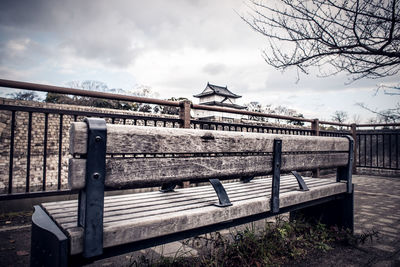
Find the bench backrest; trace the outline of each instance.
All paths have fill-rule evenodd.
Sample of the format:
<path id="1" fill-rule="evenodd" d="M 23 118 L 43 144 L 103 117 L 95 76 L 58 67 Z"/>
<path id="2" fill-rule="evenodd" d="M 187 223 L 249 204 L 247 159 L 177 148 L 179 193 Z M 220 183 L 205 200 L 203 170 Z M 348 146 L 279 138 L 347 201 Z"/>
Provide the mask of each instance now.
<path id="1" fill-rule="evenodd" d="M 233 178 L 251 177 L 271 174 L 273 167 L 273 145 L 275 139 L 282 139 L 282 162 L 280 168 L 282 172 L 297 170 L 310 170 L 318 168 L 330 168 L 347 166 L 349 158 L 349 139 L 342 137 L 326 137 L 268 134 L 262 133 L 232 132 L 204 130 L 152 127 L 107 124 L 106 161 L 106 169 L 105 186 L 111 188 L 120 188 L 158 186 L 164 183 L 183 181 L 200 181 L 212 178 L 224 179 Z M 69 184 L 71 189 L 81 189 L 85 187 L 86 160 L 88 133 L 87 123 L 81 122 L 76 122 L 72 124 L 70 135 L 70 153 L 75 156 L 69 161 Z"/>

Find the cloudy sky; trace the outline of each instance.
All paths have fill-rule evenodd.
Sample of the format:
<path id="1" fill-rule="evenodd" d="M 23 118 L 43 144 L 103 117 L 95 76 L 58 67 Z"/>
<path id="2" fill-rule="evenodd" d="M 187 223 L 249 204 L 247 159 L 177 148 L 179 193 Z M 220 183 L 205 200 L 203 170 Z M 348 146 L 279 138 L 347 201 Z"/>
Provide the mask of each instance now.
<path id="1" fill-rule="evenodd" d="M 374 95 L 377 84 L 385 82 L 398 82 L 399 77 L 377 80 L 361 80 L 349 84 L 346 75 L 318 79 L 317 75 L 301 76 L 298 82 L 295 69 L 282 73 L 271 68 L 264 61 L 261 55 L 267 41 L 243 22 L 238 14 L 245 15 L 248 9 L 242 0 L 173 0 L 169 1 L 101 0 L 96 1 L 0 0 L 0 78 L 64 86 L 70 81 L 98 80 L 107 84 L 109 88 L 121 88 L 129 90 L 139 85 L 146 85 L 159 94 L 159 98 L 186 97 L 195 101 L 191 95 L 201 92 L 208 82 L 228 87 L 231 91 L 242 96 L 241 104 L 256 100 L 264 104 L 283 105 L 303 113 L 306 117 L 330 120 L 335 110 L 348 111 L 350 119 L 355 114 L 360 114 L 363 120 L 374 116 L 355 105 L 356 102 L 363 102 L 376 109 L 385 109 L 395 106 L 399 98 L 382 94 Z M 8 93 L 2 88 L 0 95 Z"/>

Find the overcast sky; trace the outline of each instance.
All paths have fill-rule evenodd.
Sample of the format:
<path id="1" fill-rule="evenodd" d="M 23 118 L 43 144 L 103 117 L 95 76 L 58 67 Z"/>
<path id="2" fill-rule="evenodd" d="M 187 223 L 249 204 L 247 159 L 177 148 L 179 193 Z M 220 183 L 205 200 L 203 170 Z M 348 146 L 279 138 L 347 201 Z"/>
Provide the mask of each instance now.
<path id="1" fill-rule="evenodd" d="M 243 0 L 195 0 L 145 1 L 125 0 L 102 1 L 0 0 L 0 78 L 64 86 L 70 81 L 98 80 L 107 84 L 109 88 L 121 88 L 129 90 L 139 85 L 150 86 L 161 98 L 178 97 L 187 97 L 197 103 L 192 95 L 201 92 L 208 82 L 228 87 L 232 92 L 243 96 L 239 104 L 257 101 L 264 104 L 283 105 L 303 113 L 306 117 L 330 120 L 335 110 L 348 111 L 350 119 L 355 114 L 360 114 L 364 120 L 374 116 L 354 104 L 360 101 L 379 110 L 393 107 L 399 101 L 397 97 L 380 94 L 374 95 L 377 84 L 384 82 L 399 82 L 399 76 L 381 80 L 363 80 L 347 84 L 349 78 L 344 75 L 327 78 L 318 78 L 316 74 L 301 76 L 298 84 L 296 70 L 290 70 L 282 73 L 271 68 L 264 61 L 261 55 L 267 41 L 259 34 L 253 31 L 243 22 L 238 14 L 246 15 L 247 8 Z M 2 88 L 1 96 L 6 94 Z"/>

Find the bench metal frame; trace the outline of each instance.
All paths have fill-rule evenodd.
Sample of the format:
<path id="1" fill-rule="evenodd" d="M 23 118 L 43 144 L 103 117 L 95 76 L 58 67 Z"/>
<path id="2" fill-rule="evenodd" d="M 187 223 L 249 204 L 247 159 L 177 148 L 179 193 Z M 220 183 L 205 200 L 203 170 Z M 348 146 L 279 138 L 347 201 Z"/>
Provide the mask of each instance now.
<path id="1" fill-rule="evenodd" d="M 330 225 L 337 225 L 345 227 L 353 231 L 354 225 L 353 219 L 354 203 L 354 195 L 352 181 L 352 172 L 354 140 L 349 136 L 349 158 L 347 166 L 337 168 L 337 181 L 347 181 L 347 193 L 327 197 L 283 208 L 279 207 L 280 174 L 282 147 L 282 140 L 274 139 L 271 203 L 271 211 L 237 219 L 227 222 L 199 228 L 131 243 L 110 248 L 103 248 L 103 236 L 104 182 L 106 171 L 106 153 L 107 131 L 105 120 L 97 118 L 85 118 L 88 128 L 88 145 L 86 167 L 86 187 L 79 192 L 78 211 L 78 226 L 82 226 L 84 233 L 84 248 L 82 254 L 70 256 L 67 233 L 63 233 L 41 206 L 36 206 L 32 219 L 31 266 L 61 266 L 80 265 L 92 262 L 96 260 L 126 253 L 132 251 L 167 243 L 234 226 L 277 215 L 282 213 L 291 212 L 291 218 L 295 218 L 300 215 L 309 217 Z M 226 192 L 219 179 L 209 179 L 220 201 L 216 205 L 222 208 L 232 205 Z M 298 182 L 301 191 L 309 190 L 301 176 L 296 172 L 292 172 Z M 161 188 L 161 192 L 168 192 L 174 189 L 175 184 L 167 184 Z M 248 183 L 252 178 L 242 180 Z"/>

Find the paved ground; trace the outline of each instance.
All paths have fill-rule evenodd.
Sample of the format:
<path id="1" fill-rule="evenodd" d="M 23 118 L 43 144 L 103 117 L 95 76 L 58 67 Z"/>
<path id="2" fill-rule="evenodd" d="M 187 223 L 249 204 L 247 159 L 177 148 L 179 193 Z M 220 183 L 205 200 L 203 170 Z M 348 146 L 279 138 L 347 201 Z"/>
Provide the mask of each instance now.
<path id="1" fill-rule="evenodd" d="M 367 233 L 375 230 L 379 232 L 379 237 L 372 243 L 368 242 L 357 247 L 340 247 L 323 254 L 322 257 L 316 256 L 294 265 L 307 266 L 400 266 L 400 178 L 389 178 L 369 176 L 360 176 L 354 175 L 353 180 L 356 185 L 355 190 L 355 231 L 359 234 Z M 29 216 L 25 214 L 13 214 L 0 217 L 0 266 L 29 266 L 30 229 Z M 144 254 L 148 257 L 157 257 L 161 252 L 165 255 L 175 255 L 176 251 L 185 252 L 192 254 L 197 254 L 195 243 L 188 247 L 184 247 L 179 241 L 168 245 L 117 257 L 97 262 L 91 266 L 128 266 L 138 256 Z"/>

